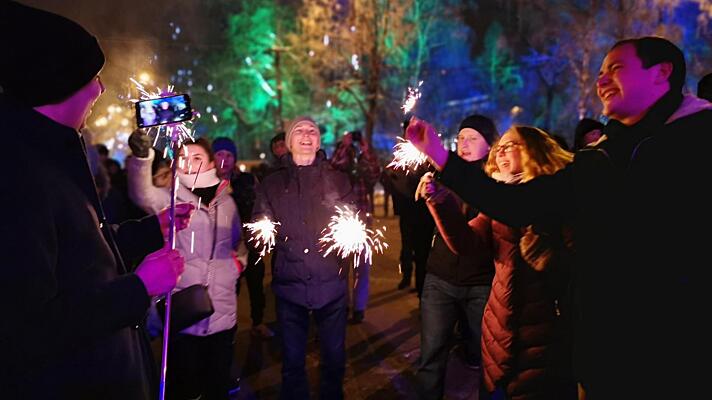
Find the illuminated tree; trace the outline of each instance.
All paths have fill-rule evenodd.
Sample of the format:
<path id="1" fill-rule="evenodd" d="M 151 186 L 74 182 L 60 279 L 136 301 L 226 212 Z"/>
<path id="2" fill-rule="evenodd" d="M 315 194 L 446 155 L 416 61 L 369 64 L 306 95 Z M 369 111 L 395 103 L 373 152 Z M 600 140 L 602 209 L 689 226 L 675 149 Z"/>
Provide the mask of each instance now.
<path id="1" fill-rule="evenodd" d="M 295 33 L 287 37 L 294 60 L 309 83 L 314 104 L 330 104 L 338 109 L 333 114 L 343 113 L 347 107 L 357 106 L 363 116 L 365 137 L 370 141 L 384 93 L 388 91 L 384 86 L 384 77 L 388 75 L 398 59 L 407 57 L 406 49 L 413 39 L 413 23 L 405 18 L 413 4 L 413 0 L 357 0 L 338 2 L 323 0 L 304 0 L 297 16 L 297 28 Z"/>

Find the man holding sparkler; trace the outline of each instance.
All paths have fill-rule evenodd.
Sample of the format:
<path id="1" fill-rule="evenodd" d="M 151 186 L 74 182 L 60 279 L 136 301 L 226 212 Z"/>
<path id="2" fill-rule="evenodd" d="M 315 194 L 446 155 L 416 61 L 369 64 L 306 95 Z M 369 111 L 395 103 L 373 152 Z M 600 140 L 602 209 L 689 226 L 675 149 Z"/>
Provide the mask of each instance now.
<path id="1" fill-rule="evenodd" d="M 335 253 L 325 257 L 320 251 L 319 240 L 323 230 L 327 227 L 337 205 L 352 203 L 351 186 L 347 175 L 332 168 L 328 161 L 318 153 L 321 138 L 318 126 L 310 117 L 299 117 L 292 122 L 286 133 L 286 143 L 290 153 L 283 157 L 283 167 L 266 177 L 259 186 L 253 214 L 253 222 L 266 217 L 278 224 L 273 259 L 272 285 L 277 301 L 277 316 L 281 332 L 283 356 L 281 399 L 309 399 L 309 389 L 305 368 L 306 346 L 311 313 L 317 322 L 321 354 L 321 379 L 320 396 L 324 399 L 343 399 L 343 379 L 345 368 L 346 295 L 347 291 L 347 263 L 341 263 Z"/>
<path id="2" fill-rule="evenodd" d="M 78 24 L 57 15 L 6 1 L 0 3 L 0 40 L 4 53 L 0 60 L 0 130 L 9 151 L 4 160 L 15 169 L 5 176 L 5 187 L 0 193 L 0 205 L 5 212 L 0 230 L 0 251 L 2 255 L 0 297 L 4 321 L 0 326 L 0 353 L 4 356 L 0 368 L 0 397 L 11 399 L 150 399 L 157 393 L 153 362 L 145 331 L 141 326 L 152 296 L 166 293 L 174 287 L 183 269 L 183 260 L 178 252 L 164 248 L 146 256 L 151 251 L 160 249 L 164 242 L 160 227 L 167 231 L 167 214 L 122 225 L 116 232 L 106 222 L 87 161 L 84 145 L 78 132 L 104 88 L 98 76 L 104 64 L 104 55 L 95 38 Z M 123 259 L 144 258 L 134 273 L 129 273 Z M 185 228 L 188 218 L 179 218 L 178 228 Z M 181 212 L 190 213 L 190 206 Z"/>

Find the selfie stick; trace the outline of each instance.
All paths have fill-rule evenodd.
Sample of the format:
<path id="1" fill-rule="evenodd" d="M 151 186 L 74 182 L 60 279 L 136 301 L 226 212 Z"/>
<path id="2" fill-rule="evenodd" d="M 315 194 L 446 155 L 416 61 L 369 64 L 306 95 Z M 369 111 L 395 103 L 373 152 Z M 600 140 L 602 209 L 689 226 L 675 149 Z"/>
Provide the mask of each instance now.
<path id="1" fill-rule="evenodd" d="M 176 184 L 178 157 L 179 146 L 178 145 L 178 138 L 179 130 L 171 126 L 166 127 L 171 130 L 171 140 L 170 144 L 172 149 L 173 161 L 171 167 L 172 174 L 171 185 L 171 200 L 169 212 L 169 243 L 171 243 L 171 248 L 175 250 L 175 216 Z M 165 400 L 166 381 L 168 346 L 170 331 L 171 301 L 172 297 L 172 290 L 166 294 L 165 301 L 165 313 L 163 331 L 162 358 L 161 363 L 159 400 Z"/>

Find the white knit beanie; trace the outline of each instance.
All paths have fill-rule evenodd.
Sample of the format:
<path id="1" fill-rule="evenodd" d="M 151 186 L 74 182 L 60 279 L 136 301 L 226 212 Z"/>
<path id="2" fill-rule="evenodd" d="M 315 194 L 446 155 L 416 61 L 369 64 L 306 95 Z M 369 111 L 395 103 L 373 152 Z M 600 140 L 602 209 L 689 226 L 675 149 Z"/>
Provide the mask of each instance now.
<path id="1" fill-rule="evenodd" d="M 286 132 L 285 139 L 285 143 L 287 147 L 290 152 L 292 151 L 291 145 L 291 141 L 292 135 L 298 125 L 305 125 L 303 124 L 311 125 L 316 128 L 317 132 L 319 132 L 318 139 L 318 147 L 320 147 L 321 141 L 321 134 L 318 126 L 314 120 L 310 117 L 306 116 L 300 116 L 293 119 L 290 123 Z"/>

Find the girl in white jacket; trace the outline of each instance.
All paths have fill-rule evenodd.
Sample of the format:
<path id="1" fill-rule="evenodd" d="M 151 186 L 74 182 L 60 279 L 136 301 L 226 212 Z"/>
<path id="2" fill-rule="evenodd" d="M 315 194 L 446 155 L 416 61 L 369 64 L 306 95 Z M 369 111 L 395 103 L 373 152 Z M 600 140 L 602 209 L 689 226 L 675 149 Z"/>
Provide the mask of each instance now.
<path id="1" fill-rule="evenodd" d="M 235 286 L 244 262 L 240 263 L 236 257 L 241 231 L 241 224 L 235 203 L 230 194 L 229 182 L 217 178 L 211 146 L 202 138 L 181 147 L 178 177 L 177 201 L 193 203 L 197 208 L 192 217 L 190 227 L 176 234 L 176 245 L 185 259 L 185 270 L 176 288 L 180 290 L 195 284 L 206 285 L 215 311 L 211 316 L 179 332 L 171 333 L 168 360 L 167 396 L 172 399 L 196 398 L 201 395 L 203 399 L 227 399 L 236 325 L 237 299 L 235 293 Z M 146 212 L 153 213 L 170 205 L 170 192 L 168 188 L 159 188 L 152 185 L 151 166 L 155 153 L 150 147 L 150 137 L 138 131 L 133 133 L 129 143 L 134 154 L 127 161 L 129 192 L 132 201 Z"/>

